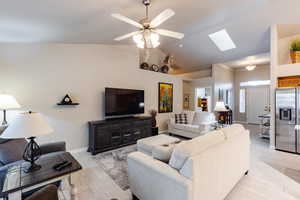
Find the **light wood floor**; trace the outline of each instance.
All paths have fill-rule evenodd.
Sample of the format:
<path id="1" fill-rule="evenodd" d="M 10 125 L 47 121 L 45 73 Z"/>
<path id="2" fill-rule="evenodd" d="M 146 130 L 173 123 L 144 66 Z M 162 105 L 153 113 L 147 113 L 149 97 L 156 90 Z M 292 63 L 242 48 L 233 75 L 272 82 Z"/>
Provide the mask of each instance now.
<path id="1" fill-rule="evenodd" d="M 252 125 L 247 125 L 247 127 L 251 133 L 251 138 L 252 142 L 251 147 L 251 167 L 249 175 L 242 179 L 228 196 L 227 200 L 300 200 L 300 156 L 295 155 L 272 150 L 268 148 L 268 141 L 258 138 L 258 126 Z M 79 152 L 73 154 L 79 161 L 82 165 L 83 169 L 72 177 L 73 182 L 77 189 L 75 199 L 80 200 L 110 200 L 114 199 L 123 200 L 130 200 L 131 196 L 130 191 L 124 191 L 120 188 L 115 183 L 97 164 L 93 156 L 86 152 Z M 61 199 L 69 199 L 65 195 L 65 198 L 60 193 Z"/>

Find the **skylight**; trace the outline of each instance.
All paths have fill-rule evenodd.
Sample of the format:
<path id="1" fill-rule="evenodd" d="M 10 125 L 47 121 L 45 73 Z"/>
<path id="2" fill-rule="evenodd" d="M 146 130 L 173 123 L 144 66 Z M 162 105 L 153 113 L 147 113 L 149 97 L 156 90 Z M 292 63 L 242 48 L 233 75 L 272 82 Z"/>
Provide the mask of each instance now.
<path id="1" fill-rule="evenodd" d="M 236 48 L 236 46 L 229 35 L 225 29 L 222 30 L 214 33 L 213 33 L 209 35 L 210 38 L 215 44 L 219 49 L 221 51 L 225 51 L 230 50 Z"/>

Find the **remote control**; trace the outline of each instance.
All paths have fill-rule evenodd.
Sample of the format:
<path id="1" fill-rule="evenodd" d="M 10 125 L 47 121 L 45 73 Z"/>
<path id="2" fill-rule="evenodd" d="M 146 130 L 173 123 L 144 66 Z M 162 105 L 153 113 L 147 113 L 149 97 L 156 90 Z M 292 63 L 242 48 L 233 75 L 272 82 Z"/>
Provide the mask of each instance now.
<path id="1" fill-rule="evenodd" d="M 53 169 L 57 170 L 57 168 L 67 163 L 68 163 L 68 161 L 64 161 L 62 162 L 61 162 L 57 164 L 56 163 L 53 167 Z"/>
<path id="2" fill-rule="evenodd" d="M 72 162 L 69 162 L 65 163 L 65 164 L 58 167 L 57 170 L 58 171 L 60 171 L 72 165 Z"/>

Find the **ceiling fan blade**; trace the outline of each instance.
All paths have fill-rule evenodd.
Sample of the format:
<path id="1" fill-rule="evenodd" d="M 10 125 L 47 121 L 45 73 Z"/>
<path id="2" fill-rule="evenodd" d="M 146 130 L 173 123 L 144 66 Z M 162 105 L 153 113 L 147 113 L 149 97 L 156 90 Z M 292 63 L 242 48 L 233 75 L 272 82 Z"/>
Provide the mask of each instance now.
<path id="1" fill-rule="evenodd" d="M 120 14 L 115 13 L 111 15 L 113 17 L 124 22 L 132 25 L 142 29 L 143 27 L 143 25 L 131 19 Z"/>
<path id="2" fill-rule="evenodd" d="M 180 39 L 184 38 L 184 34 L 182 33 L 171 31 L 163 29 L 154 29 L 153 31 L 161 35 L 174 38 L 179 39 Z"/>
<path id="3" fill-rule="evenodd" d="M 114 39 L 116 41 L 120 41 L 128 38 L 138 34 L 142 32 L 143 31 L 134 31 L 136 32 L 132 32 L 121 36 Z"/>
<path id="4" fill-rule="evenodd" d="M 154 28 L 158 26 L 176 14 L 175 13 L 172 9 L 167 9 L 165 10 L 157 16 L 150 22 L 150 26 Z"/>

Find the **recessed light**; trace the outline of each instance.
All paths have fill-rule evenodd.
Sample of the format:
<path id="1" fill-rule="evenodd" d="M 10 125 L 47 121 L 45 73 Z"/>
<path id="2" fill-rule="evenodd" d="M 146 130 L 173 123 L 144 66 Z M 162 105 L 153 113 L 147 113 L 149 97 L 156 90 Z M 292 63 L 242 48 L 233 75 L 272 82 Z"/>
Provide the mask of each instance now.
<path id="1" fill-rule="evenodd" d="M 257 67 L 254 65 L 250 65 L 246 66 L 246 69 L 249 71 L 251 71 L 255 69 Z"/>
<path id="2" fill-rule="evenodd" d="M 232 40 L 228 33 L 224 28 L 223 30 L 210 34 L 209 35 L 210 38 L 215 44 L 219 49 L 221 51 L 225 51 L 230 50 L 236 48 L 236 46 Z"/>
<path id="3" fill-rule="evenodd" d="M 179 44 L 179 47 L 182 48 L 183 46 L 183 44 Z"/>

